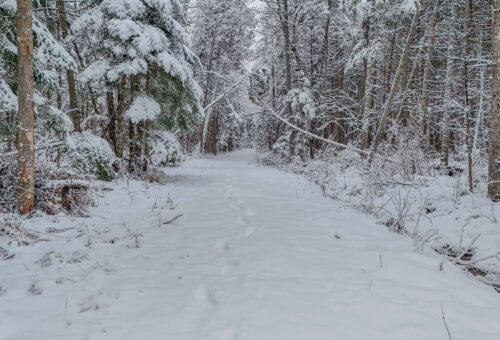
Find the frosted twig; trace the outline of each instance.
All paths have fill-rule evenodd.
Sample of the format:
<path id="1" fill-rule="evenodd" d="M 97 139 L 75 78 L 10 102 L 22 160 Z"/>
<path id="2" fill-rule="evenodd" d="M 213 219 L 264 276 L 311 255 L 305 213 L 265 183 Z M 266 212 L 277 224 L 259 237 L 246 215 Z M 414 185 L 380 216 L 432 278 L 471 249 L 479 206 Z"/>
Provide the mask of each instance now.
<path id="1" fill-rule="evenodd" d="M 173 218 L 167 221 L 163 222 L 164 225 L 166 225 L 170 224 L 174 222 L 180 218 L 183 217 L 183 214 L 179 214 L 177 215 Z"/>
<path id="2" fill-rule="evenodd" d="M 481 234 L 478 234 L 471 242 L 468 247 L 464 248 L 464 249 L 456 258 L 453 263 L 456 264 L 457 264 L 458 261 L 461 260 L 464 255 L 468 253 L 467 252 L 471 250 L 473 246 L 481 236 Z"/>
<path id="3" fill-rule="evenodd" d="M 449 340 L 452 340 L 451 332 L 450 332 L 445 316 L 443 305 L 441 303 L 441 306 L 442 318 L 447 332 Z"/>
<path id="4" fill-rule="evenodd" d="M 474 265 L 481 262 L 485 261 L 489 259 L 495 258 L 500 261 L 500 251 L 496 253 L 473 261 L 463 262 L 459 262 L 459 264 L 468 265 Z"/>

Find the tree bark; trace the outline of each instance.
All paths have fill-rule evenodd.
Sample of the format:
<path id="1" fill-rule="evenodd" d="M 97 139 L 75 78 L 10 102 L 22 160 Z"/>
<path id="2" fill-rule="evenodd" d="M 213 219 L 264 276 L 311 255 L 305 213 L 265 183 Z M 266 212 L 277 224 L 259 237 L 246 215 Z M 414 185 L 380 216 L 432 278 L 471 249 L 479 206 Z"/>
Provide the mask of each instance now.
<path id="1" fill-rule="evenodd" d="M 434 10 L 429 25 L 428 33 L 423 78 L 422 82 L 421 117 L 421 127 L 424 145 L 427 143 L 431 144 L 430 136 L 431 132 L 431 124 L 429 108 L 430 83 L 432 63 L 431 60 L 434 48 L 435 38 L 435 32 L 437 24 L 437 17 L 439 0 L 436 0 L 434 4 Z"/>
<path id="2" fill-rule="evenodd" d="M 116 138 L 114 147 L 115 149 L 115 153 L 118 158 L 123 158 L 124 150 L 124 115 L 126 103 L 126 93 L 125 93 L 127 85 L 127 77 L 122 77 L 121 84 L 117 99 L 118 103 L 117 104 L 115 115 L 115 124 L 114 126 L 115 130 L 114 134 Z"/>
<path id="3" fill-rule="evenodd" d="M 128 164 L 128 172 L 133 173 L 135 169 L 135 167 L 137 160 L 137 144 L 135 128 L 135 124 L 129 119 L 128 125 L 129 131 L 129 137 L 128 144 L 129 142 Z"/>
<path id="4" fill-rule="evenodd" d="M 370 133 L 370 114 L 369 110 L 370 106 L 372 88 L 371 83 L 371 72 L 372 72 L 370 63 L 366 56 L 363 61 L 363 74 L 361 80 L 360 89 L 360 93 L 359 98 L 362 104 L 360 107 L 361 111 L 360 117 L 362 122 L 360 139 L 361 143 L 361 149 L 365 150 L 369 147 Z M 367 50 L 369 48 L 370 38 L 370 18 L 368 14 L 363 22 L 364 40 L 364 46 Z"/>
<path id="5" fill-rule="evenodd" d="M 74 129 L 77 132 L 81 132 L 81 110 L 78 104 L 77 84 L 74 72 L 69 69 L 66 72 L 66 76 L 67 80 L 70 105 L 70 116 L 73 123 Z M 57 0 L 56 3 L 57 8 L 59 17 L 59 24 L 62 38 L 66 39 L 69 33 L 66 15 L 64 0 Z"/>
<path id="6" fill-rule="evenodd" d="M 492 85 L 492 100 L 491 123 L 489 141 L 489 176 L 488 195 L 491 199 L 496 201 L 500 200 L 500 74 L 499 70 L 500 60 L 500 0 L 495 0 L 493 16 L 494 22 L 492 42 L 493 56 L 494 63 Z"/>
<path id="7" fill-rule="evenodd" d="M 35 173 L 34 108 L 33 53 L 33 38 L 32 19 L 33 9 L 32 0 L 17 0 L 16 30 L 17 34 L 17 47 L 18 55 L 17 68 L 19 124 L 18 129 L 18 161 L 19 181 L 17 197 L 18 208 L 19 214 L 26 214 L 30 212 L 34 209 L 35 201 Z"/>
<path id="8" fill-rule="evenodd" d="M 452 78 L 453 64 L 452 51 L 453 47 L 450 45 L 448 49 L 448 56 L 446 72 L 445 91 L 445 106 L 443 115 L 441 131 L 442 131 L 441 144 L 441 166 L 447 167 L 449 163 L 449 151 L 451 136 L 451 111 L 449 105 L 452 99 Z"/>
<path id="9" fill-rule="evenodd" d="M 285 57 L 286 79 L 286 85 L 287 95 L 292 89 L 292 69 L 291 64 L 292 50 L 290 34 L 289 9 L 288 0 L 278 0 L 283 1 L 282 20 L 282 28 L 284 37 L 285 47 Z M 287 100 L 287 113 L 291 114 L 292 110 L 291 103 Z"/>
<path id="10" fill-rule="evenodd" d="M 108 137 L 108 141 L 112 143 L 113 149 L 116 144 L 116 140 L 117 136 L 116 137 L 115 117 L 116 113 L 115 112 L 115 100 L 113 92 L 109 89 L 106 93 L 106 104 L 109 121 L 109 122 L 106 127 L 105 131 L 105 135 L 109 136 Z"/>
<path id="11" fill-rule="evenodd" d="M 470 0 L 465 0 L 464 18 L 464 37 L 462 42 L 464 58 L 464 80 L 465 102 L 465 117 L 466 135 L 465 139 L 467 150 L 468 185 L 470 193 L 474 191 L 472 162 L 473 163 L 472 155 L 473 149 L 472 151 L 471 120 L 471 107 L 469 95 L 469 61 L 471 46 L 470 42 L 472 26 L 472 4 Z"/>

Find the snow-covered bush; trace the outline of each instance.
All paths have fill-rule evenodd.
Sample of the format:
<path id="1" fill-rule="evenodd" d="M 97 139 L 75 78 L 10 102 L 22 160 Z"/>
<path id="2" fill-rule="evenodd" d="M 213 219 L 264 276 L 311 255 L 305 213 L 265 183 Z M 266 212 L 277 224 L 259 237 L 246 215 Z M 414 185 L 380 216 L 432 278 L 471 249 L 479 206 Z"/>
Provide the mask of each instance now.
<path id="1" fill-rule="evenodd" d="M 56 107 L 50 104 L 48 100 L 40 96 L 35 96 L 36 106 L 36 131 L 39 140 L 42 139 L 51 143 L 61 143 L 68 144 L 70 136 L 74 129 L 73 124 L 68 115 Z"/>
<path id="2" fill-rule="evenodd" d="M 125 117 L 135 124 L 146 121 L 153 121 L 159 116 L 161 112 L 161 108 L 157 101 L 150 97 L 145 95 L 140 95 L 136 98 L 135 98 L 128 110 L 124 113 Z"/>
<path id="3" fill-rule="evenodd" d="M 58 148 L 38 150 L 36 155 L 37 161 L 35 172 L 35 208 L 49 214 L 56 214 L 60 212 L 66 212 L 74 214 L 82 214 L 84 208 L 92 203 L 92 189 L 87 176 L 77 172 L 77 169 L 66 163 L 61 161 L 57 156 Z M 17 153 L 13 151 L 3 154 L 0 158 L 0 213 L 10 213 L 15 211 L 16 205 L 17 186 L 12 184 L 18 182 L 18 174 Z"/>
<path id="4" fill-rule="evenodd" d="M 108 181 L 112 179 L 117 175 L 118 167 L 118 161 L 108 142 L 103 139 L 88 132 L 81 133 L 75 133 L 71 135 L 71 140 L 70 151 L 68 155 L 68 161 L 70 166 L 75 168 L 80 173 L 92 175 L 98 179 Z"/>
<path id="5" fill-rule="evenodd" d="M 288 131 L 288 132 L 280 136 L 277 141 L 273 146 L 273 150 L 276 154 L 279 157 L 286 160 L 290 160 L 291 158 L 292 153 L 291 151 L 293 147 L 292 142 L 292 131 Z"/>
<path id="6" fill-rule="evenodd" d="M 164 131 L 159 131 L 155 133 L 152 139 L 152 148 L 150 157 L 153 166 L 158 167 L 177 166 L 185 160 L 181 145 L 177 139 L 172 133 Z"/>
<path id="7" fill-rule="evenodd" d="M 243 136 L 246 130 L 246 122 L 236 110 L 232 104 L 228 103 L 229 112 L 223 116 L 223 120 L 221 128 L 220 136 L 218 139 L 218 150 L 225 152 L 230 152 L 240 148 L 243 142 Z"/>
<path id="8" fill-rule="evenodd" d="M 290 90 L 285 100 L 290 105 L 291 111 L 288 118 L 289 122 L 302 129 L 309 130 L 312 121 L 316 115 L 316 109 L 311 88 L 308 80 L 304 78 L 304 83 L 302 87 Z M 305 134 L 297 132 L 294 128 L 288 127 L 287 131 L 279 137 L 273 148 L 278 155 L 284 159 L 292 160 L 298 158 L 301 160 L 306 160 L 310 158 L 310 151 L 311 138 Z"/>

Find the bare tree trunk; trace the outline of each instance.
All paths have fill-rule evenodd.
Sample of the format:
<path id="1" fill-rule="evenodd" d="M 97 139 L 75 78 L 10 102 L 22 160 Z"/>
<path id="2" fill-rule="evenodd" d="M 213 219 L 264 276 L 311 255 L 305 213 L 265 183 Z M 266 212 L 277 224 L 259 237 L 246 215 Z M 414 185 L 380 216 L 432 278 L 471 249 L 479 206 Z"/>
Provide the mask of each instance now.
<path id="1" fill-rule="evenodd" d="M 144 142 L 146 126 L 146 121 L 141 121 L 136 124 L 137 131 L 136 138 L 136 142 L 135 151 L 136 149 L 135 169 L 139 170 L 144 167 L 144 163 L 141 162 L 144 160 Z"/>
<path id="2" fill-rule="evenodd" d="M 473 163 L 472 156 L 472 139 L 471 132 L 472 134 L 471 125 L 471 108 L 469 96 L 469 59 L 471 46 L 470 45 L 470 38 L 472 27 L 471 15 L 472 17 L 472 5 L 470 0 L 465 0 L 464 18 L 464 37 L 462 41 L 464 60 L 464 79 L 465 101 L 465 118 L 466 134 L 465 139 L 467 150 L 467 159 L 468 181 L 469 192 L 474 192 L 473 174 L 472 163 Z"/>
<path id="3" fill-rule="evenodd" d="M 478 150 L 478 146 L 479 132 L 484 113 L 484 108 L 485 86 L 485 66 L 482 66 L 480 72 L 480 82 L 479 97 L 480 95 L 479 101 L 478 112 L 475 118 L 474 135 L 472 144 L 473 154 Z"/>
<path id="4" fill-rule="evenodd" d="M 452 78 L 453 64 L 452 51 L 453 47 L 450 45 L 448 49 L 448 56 L 446 72 L 445 91 L 445 107 L 443 115 L 442 124 L 441 152 L 441 162 L 442 166 L 448 166 L 449 162 L 449 152 L 451 132 L 451 111 L 449 106 L 452 99 Z"/>
<path id="5" fill-rule="evenodd" d="M 408 93 L 413 82 L 418 65 L 419 62 L 421 49 L 419 49 L 414 61 L 410 74 L 407 81 L 403 92 L 401 96 L 401 101 L 398 112 L 394 120 L 395 132 L 394 130 L 391 142 L 392 144 L 396 144 L 396 139 L 399 137 L 401 128 L 406 127 L 408 123 L 409 117 L 408 113 L 404 112 L 405 105 Z"/>
<path id="6" fill-rule="evenodd" d="M 17 34 L 18 66 L 17 72 L 19 121 L 18 132 L 18 159 L 19 181 L 17 199 L 19 213 L 26 214 L 30 212 L 34 209 L 35 201 L 35 170 L 34 111 L 34 101 L 33 60 L 33 40 L 32 19 L 33 9 L 32 0 L 17 0 L 16 30 Z"/>
<path id="7" fill-rule="evenodd" d="M 150 121 L 145 121 L 144 124 L 143 148 L 143 172 L 146 173 L 148 169 L 149 159 L 150 159 L 151 147 L 150 141 L 153 125 L 154 124 Z"/>
<path id="8" fill-rule="evenodd" d="M 76 81 L 75 75 L 73 71 L 68 69 L 66 72 L 70 105 L 71 118 L 76 132 L 81 132 L 81 111 L 78 104 L 77 86 Z M 57 0 L 56 3 L 57 8 L 59 17 L 59 24 L 62 38 L 65 39 L 67 38 L 69 32 L 66 15 L 64 0 Z"/>
<path id="9" fill-rule="evenodd" d="M 108 137 L 108 141 L 110 141 L 113 146 L 113 148 L 116 144 L 116 140 L 117 136 L 115 135 L 116 131 L 115 124 L 115 100 L 113 92 L 109 89 L 106 93 L 106 103 L 109 122 L 106 127 L 105 131 L 105 135 L 109 136 Z"/>
<path id="10" fill-rule="evenodd" d="M 125 90 L 127 86 L 127 78 L 123 77 L 121 81 L 121 86 L 118 95 L 118 101 L 115 114 L 115 122 L 114 126 L 115 130 L 114 134 L 116 137 L 114 148 L 115 146 L 115 152 L 117 157 L 122 158 L 124 151 L 124 115 L 126 103 L 126 97 Z"/>
<path id="11" fill-rule="evenodd" d="M 385 133 L 385 127 L 389 118 L 392 106 L 393 101 L 397 90 L 401 82 L 403 74 L 403 71 L 406 67 L 413 38 L 417 25 L 420 12 L 420 5 L 417 4 L 410 29 L 408 34 L 406 43 L 405 48 L 401 56 L 400 60 L 390 92 L 387 100 L 385 106 L 384 112 L 381 119 L 377 132 L 374 138 L 369 160 L 369 164 L 371 164 L 374 158 L 376 153 L 383 134 Z"/>
<path id="12" fill-rule="evenodd" d="M 335 124 L 333 128 L 333 137 L 335 141 L 339 143 L 345 144 L 347 143 L 345 130 L 346 130 L 344 119 L 345 119 L 344 114 L 341 110 L 337 110 L 332 114 L 335 119 Z M 332 80 L 332 86 L 334 90 L 337 89 L 341 91 L 343 87 L 344 79 L 344 73 L 342 68 L 334 76 Z"/>
<path id="13" fill-rule="evenodd" d="M 430 124 L 431 124 L 429 108 L 430 82 L 432 64 L 431 60 L 434 48 L 435 36 L 435 32 L 437 24 L 437 17 L 439 0 L 436 0 L 434 4 L 434 10 L 429 24 L 427 42 L 427 46 L 425 58 L 424 71 L 423 77 L 421 107 L 421 128 L 423 136 L 424 145 L 431 142 L 430 138 L 431 128 Z"/>
<path id="14" fill-rule="evenodd" d="M 129 142 L 128 164 L 128 170 L 131 174 L 132 173 L 134 172 L 137 159 L 137 142 L 136 138 L 135 125 L 132 121 L 133 120 L 129 120 L 128 124 L 129 130 L 129 138 L 128 142 Z"/>
<path id="15" fill-rule="evenodd" d="M 129 160 L 128 169 L 130 173 L 140 170 L 140 161 L 142 149 L 143 126 L 143 122 L 134 123 L 130 118 L 129 120 L 128 126 L 129 128 L 129 136 L 128 140 L 129 144 L 129 151 L 128 156 Z M 124 93 L 126 90 L 126 82 L 125 78 L 122 78 L 120 92 L 118 102 L 119 100 L 117 111 L 121 110 L 120 119 L 123 120 L 123 109 L 125 105 L 125 98 Z M 130 95 L 134 96 L 140 92 L 140 79 L 138 75 L 130 77 Z M 123 136 L 116 136 L 119 138 L 123 138 Z"/>
<path id="16" fill-rule="evenodd" d="M 282 22 L 282 28 L 284 36 L 285 48 L 285 56 L 286 78 L 286 88 L 288 94 L 291 91 L 292 87 L 292 73 L 291 64 L 292 50 L 290 34 L 289 9 L 288 0 L 279 0 L 280 2 L 283 1 Z M 291 114 L 292 111 L 291 104 L 288 100 L 287 105 L 287 113 Z"/>
<path id="17" fill-rule="evenodd" d="M 369 148 L 370 140 L 370 131 L 371 109 L 373 104 L 372 95 L 373 88 L 371 72 L 372 73 L 370 62 L 369 64 L 368 61 L 365 61 L 366 78 L 364 80 L 363 90 L 364 94 L 361 108 L 362 112 L 361 119 L 362 125 L 361 127 L 360 146 L 362 150 L 366 150 Z"/>
<path id="18" fill-rule="evenodd" d="M 217 155 L 218 151 L 217 144 L 217 137 L 219 133 L 219 118 L 218 114 L 211 114 L 207 129 L 207 138 L 205 142 L 205 148 L 206 152 L 215 155 Z"/>
<path id="19" fill-rule="evenodd" d="M 500 74 L 499 70 L 500 58 L 500 0 L 495 0 L 493 16 L 494 21 L 492 45 L 494 64 L 492 86 L 492 102 L 491 123 L 489 141 L 489 177 L 488 196 L 493 200 L 500 200 Z"/>
<path id="20" fill-rule="evenodd" d="M 361 144 L 360 148 L 364 150 L 368 149 L 370 136 L 369 135 L 370 119 L 369 112 L 372 88 L 371 83 L 371 65 L 366 56 L 363 61 L 363 69 L 362 82 L 359 87 L 361 91 L 360 92 L 360 99 L 362 103 L 361 108 L 361 115 L 360 115 L 362 123 L 360 140 Z M 364 45 L 367 50 L 369 48 L 370 34 L 370 18 L 368 15 L 363 22 L 364 38 Z"/>

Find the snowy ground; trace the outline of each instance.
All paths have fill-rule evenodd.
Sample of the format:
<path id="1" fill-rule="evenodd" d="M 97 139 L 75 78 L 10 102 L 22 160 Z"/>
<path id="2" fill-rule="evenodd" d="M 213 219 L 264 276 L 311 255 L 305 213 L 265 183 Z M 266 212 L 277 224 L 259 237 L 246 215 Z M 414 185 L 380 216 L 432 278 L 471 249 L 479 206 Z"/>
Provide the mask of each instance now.
<path id="1" fill-rule="evenodd" d="M 453 340 L 498 340 L 500 332 L 500 295 L 429 250 L 422 256 L 414 252 L 411 240 L 392 233 L 369 217 L 349 208 L 345 204 L 323 197 L 321 191 L 301 177 L 252 164 L 252 152 L 245 151 L 210 160 L 190 160 L 180 168 L 166 171 L 171 175 L 171 182 L 164 186 L 134 182 L 117 184 L 112 192 L 107 192 L 88 218 L 42 217 L 29 221 L 28 227 L 38 230 L 47 241 L 27 247 L 10 246 L 6 249 L 16 257 L 0 263 L 0 340 L 140 339 L 285 340 L 372 340 L 437 340 L 448 339 L 447 326 Z M 172 223 L 166 223 L 180 214 L 184 215 Z"/>
<path id="2" fill-rule="evenodd" d="M 388 229 L 414 239 L 415 250 L 420 252 L 426 249 L 432 249 L 446 256 L 464 269 L 477 273 L 477 279 L 497 287 L 500 293 L 500 202 L 494 203 L 486 197 L 486 189 L 487 176 L 484 164 L 479 164 L 474 168 L 475 184 L 474 194 L 469 192 L 466 172 L 456 172 L 451 176 L 447 171 L 444 175 L 431 164 L 425 164 L 423 173 L 419 175 L 408 174 L 404 176 L 400 165 L 387 163 L 374 166 L 370 172 L 366 172 L 366 162 L 353 152 L 342 152 L 334 156 L 328 155 L 313 161 L 303 162 L 299 160 L 289 163 L 284 163 L 271 154 L 259 155 L 259 162 L 299 174 L 320 185 L 325 196 L 330 197 L 373 217 L 378 224 L 385 225 Z M 458 163 L 452 165 L 455 169 L 465 168 L 464 164 Z"/>

